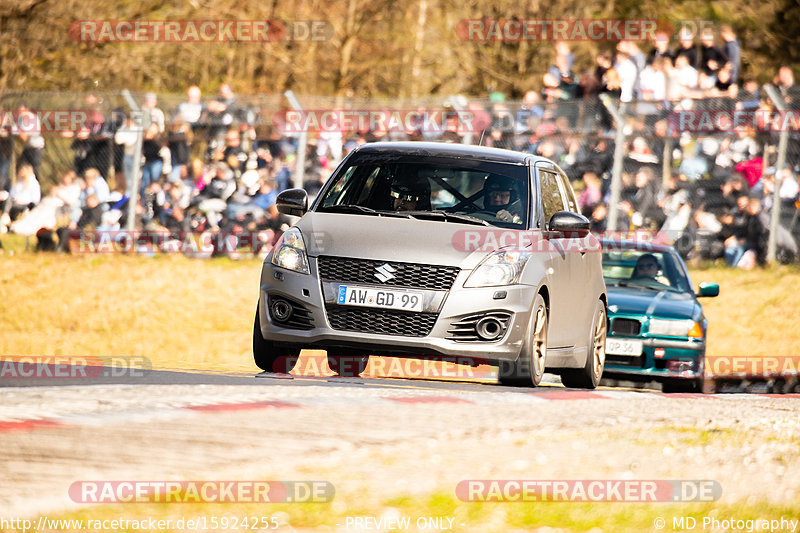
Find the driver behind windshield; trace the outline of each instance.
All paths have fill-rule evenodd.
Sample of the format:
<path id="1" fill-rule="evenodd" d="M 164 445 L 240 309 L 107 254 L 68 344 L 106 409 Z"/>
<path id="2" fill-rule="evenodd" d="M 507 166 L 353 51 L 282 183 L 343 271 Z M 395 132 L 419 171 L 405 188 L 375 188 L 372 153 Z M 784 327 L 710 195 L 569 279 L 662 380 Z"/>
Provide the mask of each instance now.
<path id="1" fill-rule="evenodd" d="M 485 210 L 491 212 L 499 220 L 507 222 L 520 223 L 521 219 L 519 196 L 513 179 L 502 176 L 493 175 L 487 178 L 484 187 L 484 204 Z"/>
<path id="2" fill-rule="evenodd" d="M 657 258 L 652 254 L 645 254 L 639 257 L 631 275 L 631 279 L 640 279 L 645 278 L 655 280 L 657 278 L 660 268 Z"/>
<path id="3" fill-rule="evenodd" d="M 390 196 L 392 200 L 392 207 L 394 211 L 405 211 L 428 210 L 432 209 L 430 200 L 431 192 L 430 184 L 427 178 L 418 178 L 413 180 L 403 180 L 397 179 L 392 182 L 390 189 Z"/>

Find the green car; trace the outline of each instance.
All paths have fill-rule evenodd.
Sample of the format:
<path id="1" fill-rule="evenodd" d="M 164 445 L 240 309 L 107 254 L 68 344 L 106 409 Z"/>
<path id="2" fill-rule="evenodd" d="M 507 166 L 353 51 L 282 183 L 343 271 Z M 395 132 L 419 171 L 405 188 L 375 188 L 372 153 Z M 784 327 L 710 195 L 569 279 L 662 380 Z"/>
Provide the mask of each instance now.
<path id="1" fill-rule="evenodd" d="M 702 391 L 707 325 L 698 297 L 713 297 L 719 294 L 718 284 L 701 283 L 698 292 L 694 291 L 684 262 L 674 248 L 655 244 L 624 241 L 603 240 L 602 262 L 604 279 L 607 287 L 609 328 L 606 344 L 606 357 L 603 378 L 640 382 L 661 382 L 663 392 L 687 392 Z"/>

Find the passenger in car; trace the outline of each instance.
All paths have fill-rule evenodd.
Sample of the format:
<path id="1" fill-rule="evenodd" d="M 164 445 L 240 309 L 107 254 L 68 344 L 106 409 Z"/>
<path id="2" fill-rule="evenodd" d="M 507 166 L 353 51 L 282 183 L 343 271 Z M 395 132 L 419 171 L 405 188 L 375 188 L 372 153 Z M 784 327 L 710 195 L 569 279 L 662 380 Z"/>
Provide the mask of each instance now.
<path id="1" fill-rule="evenodd" d="M 390 189 L 390 196 L 392 200 L 392 208 L 397 211 L 431 210 L 431 204 L 430 198 L 431 194 L 430 184 L 427 178 L 419 178 L 410 180 L 395 179 L 392 183 Z"/>

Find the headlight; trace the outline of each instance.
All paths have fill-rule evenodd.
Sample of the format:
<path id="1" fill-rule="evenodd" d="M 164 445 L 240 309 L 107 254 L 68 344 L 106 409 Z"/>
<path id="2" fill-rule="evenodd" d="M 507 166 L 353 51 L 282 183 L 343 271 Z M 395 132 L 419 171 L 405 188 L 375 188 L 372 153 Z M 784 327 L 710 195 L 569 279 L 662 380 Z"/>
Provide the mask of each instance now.
<path id="1" fill-rule="evenodd" d="M 649 333 L 653 335 L 660 335 L 678 337 L 703 338 L 703 333 L 700 324 L 691 320 L 650 319 L 649 324 Z"/>
<path id="2" fill-rule="evenodd" d="M 279 267 L 306 274 L 310 272 L 303 239 L 299 230 L 295 228 L 291 228 L 283 234 L 275 246 L 272 257 L 271 263 Z"/>
<path id="3" fill-rule="evenodd" d="M 485 287 L 509 285 L 518 281 L 519 276 L 531 253 L 526 252 L 498 250 L 488 255 L 471 274 L 464 285 L 466 287 Z"/>

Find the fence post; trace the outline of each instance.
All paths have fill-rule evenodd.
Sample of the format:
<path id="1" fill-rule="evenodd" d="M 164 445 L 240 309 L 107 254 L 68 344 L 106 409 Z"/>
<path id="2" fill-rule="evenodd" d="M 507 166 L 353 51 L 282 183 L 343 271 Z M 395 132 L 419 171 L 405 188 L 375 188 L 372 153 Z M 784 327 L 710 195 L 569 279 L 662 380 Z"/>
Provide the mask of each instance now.
<path id="1" fill-rule="evenodd" d="M 109 184 L 113 181 L 116 187 L 117 180 L 116 176 L 115 163 L 115 147 L 114 136 L 113 133 L 106 143 L 108 144 L 107 149 L 109 153 L 109 162 L 106 175 L 108 177 L 107 181 Z"/>
<path id="2" fill-rule="evenodd" d="M 619 109 L 615 106 L 607 94 L 601 94 L 600 99 L 615 120 L 616 124 L 615 146 L 612 170 L 611 183 L 611 196 L 608 207 L 608 221 L 606 227 L 606 231 L 616 231 L 618 219 L 618 207 L 620 195 L 622 166 L 625 149 L 624 146 L 625 142 L 624 121 L 625 103 L 621 102 Z"/>
<path id="3" fill-rule="evenodd" d="M 470 116 L 465 114 L 470 111 L 463 105 L 459 102 L 457 97 L 453 96 L 451 99 L 452 107 L 457 111 L 459 118 L 458 123 L 461 124 L 461 120 L 462 116 Z M 461 143 L 471 145 L 473 140 L 473 133 L 471 129 L 466 131 Z M 476 118 L 473 116 L 472 121 Z"/>
<path id="4" fill-rule="evenodd" d="M 767 262 L 773 265 L 776 261 L 777 253 L 777 235 L 780 219 L 780 210 L 781 206 L 780 195 L 781 180 L 786 160 L 786 155 L 788 144 L 788 127 L 781 130 L 778 147 L 777 161 L 775 168 L 775 180 L 773 194 L 773 202 L 769 230 L 767 257 Z M 780 95 L 772 85 L 765 85 L 764 88 L 769 97 L 780 112 L 786 112 L 786 105 Z M 764 161 L 764 167 L 768 161 Z"/>
<path id="5" fill-rule="evenodd" d="M 662 174 L 662 188 L 667 191 L 668 189 L 672 175 L 672 157 L 673 143 L 674 139 L 669 135 L 665 140 L 663 153 Z"/>
<path id="6" fill-rule="evenodd" d="M 16 181 L 16 169 L 17 165 L 16 150 L 16 135 L 12 132 L 8 133 L 10 140 L 11 147 L 8 174 L 8 181 L 7 185 L 9 194 Z M 10 194 L 0 205 L 0 216 L 6 213 L 8 213 L 12 205 L 12 200 Z"/>
<path id="7" fill-rule="evenodd" d="M 308 133 L 308 132 L 304 130 L 299 133 L 297 152 L 295 163 L 295 170 L 293 178 L 293 188 L 302 188 L 304 181 L 304 172 Z M 292 107 L 295 111 L 302 112 L 302 107 L 294 94 L 292 90 L 287 90 L 284 94 Z"/>
<path id="8" fill-rule="evenodd" d="M 123 89 L 122 94 L 132 111 L 134 118 L 134 127 L 136 128 L 137 136 L 133 159 L 133 176 L 126 176 L 126 181 L 130 179 L 129 187 L 128 214 L 127 219 L 126 230 L 131 234 L 135 229 L 135 210 L 138 203 L 138 192 L 141 174 L 141 161 L 144 129 L 144 124 L 141 109 L 131 94 L 129 90 Z"/>

